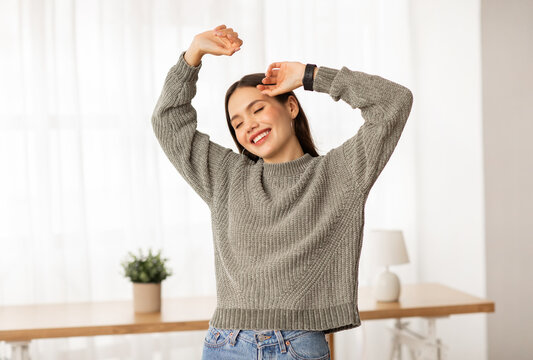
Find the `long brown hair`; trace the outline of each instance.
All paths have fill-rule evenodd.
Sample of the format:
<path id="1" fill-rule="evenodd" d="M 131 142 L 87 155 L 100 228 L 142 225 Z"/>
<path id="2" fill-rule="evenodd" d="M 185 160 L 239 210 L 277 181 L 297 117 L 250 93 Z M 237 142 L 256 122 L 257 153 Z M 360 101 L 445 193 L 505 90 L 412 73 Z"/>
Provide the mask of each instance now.
<path id="1" fill-rule="evenodd" d="M 275 96 L 273 97 L 282 105 L 286 103 L 290 95 L 294 96 L 297 102 L 299 110 L 298 114 L 294 120 L 294 127 L 295 133 L 304 153 L 308 153 L 314 157 L 320 156 L 319 155 L 316 150 L 311 134 L 307 118 L 302 108 L 298 99 L 292 90 Z M 230 86 L 226 93 L 225 100 L 225 110 L 228 128 L 240 153 L 244 150 L 244 154 L 254 161 L 259 160 L 258 156 L 249 152 L 241 145 L 237 139 L 234 128 L 232 127 L 228 107 L 229 98 L 237 88 L 244 87 L 252 87 L 256 88 L 257 84 L 262 84 L 262 80 L 266 74 L 262 73 L 252 73 L 244 76 L 239 80 Z"/>

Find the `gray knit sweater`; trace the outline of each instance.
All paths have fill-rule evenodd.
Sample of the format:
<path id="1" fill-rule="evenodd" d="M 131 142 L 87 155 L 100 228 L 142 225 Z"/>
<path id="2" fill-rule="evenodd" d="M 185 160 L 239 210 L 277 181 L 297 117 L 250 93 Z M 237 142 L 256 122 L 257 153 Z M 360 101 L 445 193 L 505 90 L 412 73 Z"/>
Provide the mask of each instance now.
<path id="1" fill-rule="evenodd" d="M 411 110 L 413 96 L 410 89 L 378 76 L 350 70 L 344 66 L 341 70 L 320 66 L 314 80 L 314 91 L 328 94 L 336 101 L 342 99 L 353 108 L 359 108 L 365 121 L 356 134 L 326 154 L 314 157 L 307 153 L 298 159 L 283 163 L 266 163 L 260 158 L 256 163 L 247 157 L 211 141 L 209 135 L 197 130 L 197 112 L 191 104 L 202 62 L 196 68 L 184 61 L 184 50 L 175 65 L 170 68 L 152 117 L 153 129 L 164 152 L 180 174 L 210 208 L 212 225 L 217 297 L 217 306 L 210 321 L 213 327 L 232 329 L 249 329 L 318 330 L 330 333 L 357 327 L 361 324 L 358 309 L 358 268 L 362 244 L 365 203 L 369 192 L 394 150 Z M 339 119 L 327 119 L 333 124 Z"/>

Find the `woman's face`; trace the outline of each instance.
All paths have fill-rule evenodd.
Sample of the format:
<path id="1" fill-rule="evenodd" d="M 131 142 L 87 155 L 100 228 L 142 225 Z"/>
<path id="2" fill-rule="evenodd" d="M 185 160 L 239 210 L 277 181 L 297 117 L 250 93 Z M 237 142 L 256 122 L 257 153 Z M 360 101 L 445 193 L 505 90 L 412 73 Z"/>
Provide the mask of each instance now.
<path id="1" fill-rule="evenodd" d="M 291 123 L 298 113 L 298 106 L 295 98 L 292 95 L 284 106 L 271 96 L 262 93 L 255 87 L 242 87 L 236 89 L 228 100 L 228 110 L 231 121 L 231 125 L 235 131 L 239 143 L 248 151 L 262 158 L 266 162 L 276 163 L 288 161 L 301 156 L 303 152 L 292 127 Z M 255 137 L 266 130 L 270 130 L 267 136 L 256 141 Z"/>

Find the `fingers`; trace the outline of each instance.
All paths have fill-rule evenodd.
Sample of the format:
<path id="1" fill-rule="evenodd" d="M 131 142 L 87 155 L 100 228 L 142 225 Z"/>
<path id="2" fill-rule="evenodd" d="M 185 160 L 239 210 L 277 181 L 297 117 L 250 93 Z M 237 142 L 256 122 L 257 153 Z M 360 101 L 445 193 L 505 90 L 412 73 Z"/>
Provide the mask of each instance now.
<path id="1" fill-rule="evenodd" d="M 232 55 L 236 52 L 240 50 L 240 48 L 230 48 L 222 46 L 218 46 L 218 48 L 223 54 L 228 55 Z"/>
<path id="2" fill-rule="evenodd" d="M 216 30 L 214 31 L 214 35 L 224 41 L 229 41 L 229 45 L 234 46 L 240 47 L 241 46 L 243 42 L 242 40 L 238 38 L 238 33 L 233 31 L 230 27 L 230 29 Z"/>
<path id="3" fill-rule="evenodd" d="M 275 76 L 269 76 L 271 77 L 266 77 L 262 79 L 262 83 L 265 84 L 276 84 L 277 82 L 277 77 Z"/>
<path id="4" fill-rule="evenodd" d="M 266 87 L 262 85 L 258 85 L 258 89 L 262 92 L 260 93 L 270 96 L 274 96 L 278 95 L 279 91 L 276 87 L 271 87 L 273 86 L 267 87 Z M 262 88 L 259 88 L 260 87 Z"/>
<path id="5" fill-rule="evenodd" d="M 233 31 L 233 28 L 226 28 L 226 25 L 222 24 L 213 29 L 212 34 L 220 40 L 221 44 L 218 45 L 219 49 L 227 55 L 231 55 L 237 51 L 239 51 L 241 46 L 243 42 L 238 36 L 237 32 Z"/>
<path id="6" fill-rule="evenodd" d="M 264 79 L 270 80 L 274 80 L 278 77 L 279 73 L 279 69 L 275 69 L 271 70 L 269 75 L 268 76 L 265 72 L 265 77 Z"/>
<path id="7" fill-rule="evenodd" d="M 280 68 L 281 64 L 281 62 L 276 62 L 269 65 L 266 72 L 265 73 L 266 76 L 268 77 L 272 75 L 272 72 L 274 68 Z"/>
<path id="8" fill-rule="evenodd" d="M 273 89 L 271 87 L 267 87 L 263 85 L 257 85 L 257 89 L 263 94 L 268 95 L 272 95 Z"/>
<path id="9" fill-rule="evenodd" d="M 227 28 L 229 29 L 218 29 L 214 30 L 214 34 L 217 36 L 228 36 L 233 34 L 235 35 L 239 35 L 235 32 L 234 32 L 232 28 Z"/>
<path id="10" fill-rule="evenodd" d="M 276 82 L 275 80 L 264 78 L 261 84 L 256 85 L 256 88 L 262 92 L 263 93 L 269 93 L 278 88 L 279 86 Z"/>
<path id="11" fill-rule="evenodd" d="M 278 86 L 278 79 L 279 69 L 280 63 L 273 63 L 269 65 L 269 66 L 265 74 L 265 76 L 262 80 L 262 84 L 258 84 L 257 87 L 262 93 L 271 96 L 277 95 L 276 90 Z"/>
<path id="12" fill-rule="evenodd" d="M 233 53 L 232 50 L 222 46 L 218 46 L 219 51 L 223 54 L 227 55 L 231 55 Z"/>
<path id="13" fill-rule="evenodd" d="M 233 44 L 238 46 L 242 45 L 243 41 L 242 40 L 238 38 L 238 33 L 230 33 L 232 34 L 228 34 L 228 38 L 232 43 Z"/>

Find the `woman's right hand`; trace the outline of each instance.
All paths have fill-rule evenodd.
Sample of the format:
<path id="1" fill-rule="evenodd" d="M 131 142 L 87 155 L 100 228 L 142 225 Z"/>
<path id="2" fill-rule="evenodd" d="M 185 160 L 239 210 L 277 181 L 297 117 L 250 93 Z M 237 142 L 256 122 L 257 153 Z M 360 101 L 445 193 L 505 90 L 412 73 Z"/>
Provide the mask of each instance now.
<path id="1" fill-rule="evenodd" d="M 243 42 L 238 36 L 238 32 L 234 32 L 232 28 L 228 28 L 224 25 L 218 25 L 215 29 L 206 31 L 195 36 L 186 54 L 186 59 L 191 65 L 196 66 L 198 65 L 203 55 L 210 54 L 217 56 L 226 55 L 230 56 L 240 49 Z"/>

